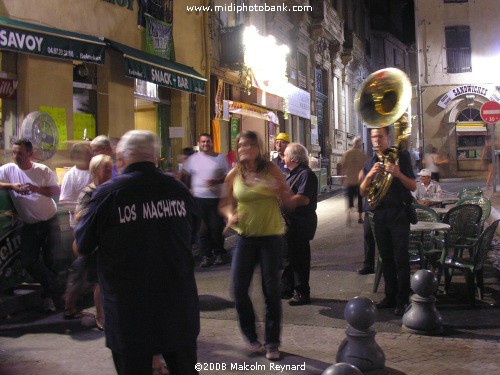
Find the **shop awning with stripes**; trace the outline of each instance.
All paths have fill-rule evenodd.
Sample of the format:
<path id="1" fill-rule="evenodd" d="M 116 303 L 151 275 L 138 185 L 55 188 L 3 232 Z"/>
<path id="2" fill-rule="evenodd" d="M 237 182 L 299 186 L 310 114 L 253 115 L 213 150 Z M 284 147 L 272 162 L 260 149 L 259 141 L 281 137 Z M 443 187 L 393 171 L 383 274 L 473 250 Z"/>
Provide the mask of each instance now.
<path id="1" fill-rule="evenodd" d="M 19 21 L 3 17 L 0 17 L 0 49 L 68 60 L 73 60 L 100 64 L 104 64 L 105 49 L 106 45 L 104 39 L 92 36 Z"/>
<path id="2" fill-rule="evenodd" d="M 223 118 L 227 119 L 229 117 L 228 113 L 238 114 L 252 117 L 265 120 L 278 124 L 279 122 L 277 115 L 272 111 L 250 104 L 227 100 L 223 100 Z"/>
<path id="3" fill-rule="evenodd" d="M 205 88 L 207 79 L 190 67 L 174 62 L 146 52 L 129 47 L 113 41 L 108 40 L 109 45 L 122 53 L 125 60 L 125 75 L 129 77 L 147 81 L 170 88 L 185 91 L 196 94 L 205 95 Z"/>

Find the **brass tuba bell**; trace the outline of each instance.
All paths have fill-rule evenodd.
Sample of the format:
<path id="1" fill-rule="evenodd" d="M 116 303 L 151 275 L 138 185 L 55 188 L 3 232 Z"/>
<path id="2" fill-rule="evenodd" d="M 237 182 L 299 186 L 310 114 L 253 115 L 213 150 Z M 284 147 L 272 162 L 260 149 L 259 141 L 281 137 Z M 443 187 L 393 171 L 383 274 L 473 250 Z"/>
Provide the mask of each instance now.
<path id="1" fill-rule="evenodd" d="M 407 149 L 408 136 L 412 132 L 407 117 L 404 115 L 411 101 L 412 89 L 410 81 L 405 73 L 395 68 L 386 68 L 373 73 L 366 78 L 355 98 L 355 106 L 366 124 L 373 128 L 380 128 L 394 124 L 393 139 L 397 143 L 385 154 L 380 153 L 375 146 L 374 148 L 379 158 L 385 166 L 389 161 L 394 164 L 399 164 L 399 148 Z M 386 195 L 392 183 L 393 176 L 384 171 L 374 177 L 368 193 L 368 202 L 372 207 L 376 207 Z"/>

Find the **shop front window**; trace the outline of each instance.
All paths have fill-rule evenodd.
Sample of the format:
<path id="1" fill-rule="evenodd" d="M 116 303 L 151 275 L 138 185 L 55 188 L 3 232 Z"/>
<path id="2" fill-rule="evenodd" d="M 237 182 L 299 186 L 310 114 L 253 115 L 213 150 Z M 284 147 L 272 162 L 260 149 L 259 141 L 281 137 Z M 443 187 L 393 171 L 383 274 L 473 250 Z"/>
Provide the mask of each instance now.
<path id="1" fill-rule="evenodd" d="M 76 141 L 87 140 L 91 140 L 98 135 L 97 120 L 97 65 L 93 64 L 79 63 L 74 63 L 73 70 L 73 139 Z"/>

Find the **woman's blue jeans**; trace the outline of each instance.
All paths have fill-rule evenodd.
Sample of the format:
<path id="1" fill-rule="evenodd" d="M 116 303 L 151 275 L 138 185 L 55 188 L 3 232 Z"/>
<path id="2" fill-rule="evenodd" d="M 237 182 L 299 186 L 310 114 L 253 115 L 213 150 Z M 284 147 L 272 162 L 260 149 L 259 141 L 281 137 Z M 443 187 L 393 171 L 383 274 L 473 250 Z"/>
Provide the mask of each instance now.
<path id="1" fill-rule="evenodd" d="M 262 286 L 266 304 L 265 323 L 265 348 L 278 348 L 280 343 L 281 318 L 280 279 L 282 236 L 247 237 L 239 235 L 233 252 L 231 269 L 234 300 L 239 319 L 240 327 L 247 340 L 251 343 L 257 340 L 255 321 L 255 315 L 252 302 L 249 296 L 249 289 L 255 268 L 259 263 L 261 268 Z"/>

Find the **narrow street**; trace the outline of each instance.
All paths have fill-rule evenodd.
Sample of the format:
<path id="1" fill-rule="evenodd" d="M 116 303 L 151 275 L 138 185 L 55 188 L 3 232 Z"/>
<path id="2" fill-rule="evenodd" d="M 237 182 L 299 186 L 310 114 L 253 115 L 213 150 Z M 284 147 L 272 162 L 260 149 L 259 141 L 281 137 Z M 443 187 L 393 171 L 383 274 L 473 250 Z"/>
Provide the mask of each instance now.
<path id="1" fill-rule="evenodd" d="M 352 213 L 352 225 L 346 225 L 345 199 L 340 193 L 320 202 L 318 206 L 319 226 L 316 237 L 312 242 L 311 305 L 292 307 L 283 301 L 282 360 L 279 365 L 305 365 L 305 371 L 293 370 L 280 372 L 287 374 L 318 374 L 335 361 L 335 356 L 347 328 L 343 313 L 346 302 L 356 296 L 365 296 L 375 301 L 383 299 L 383 284 L 377 293 L 372 293 L 374 275 L 361 276 L 354 271 L 361 266 L 363 255 L 362 225 L 357 223 L 356 214 Z M 394 316 L 391 311 L 381 310 L 373 327 L 378 331 L 376 339 L 386 354 L 386 369 L 384 374 L 432 374 L 436 373 L 475 374 L 480 365 L 485 374 L 498 374 L 498 354 L 500 350 L 500 336 L 497 275 L 486 271 L 486 296 L 477 309 L 471 309 L 463 297 L 438 294 L 438 308 L 445 322 L 445 331 L 442 336 L 428 337 L 401 333 L 401 319 Z M 50 315 L 27 311 L 0 322 L 0 373 L 8 375 L 33 374 L 45 375 L 90 374 L 114 374 L 110 351 L 105 346 L 103 333 L 94 328 L 86 328 L 77 321 L 64 321 L 61 312 Z M 266 358 L 248 356 L 238 327 L 236 315 L 230 295 L 230 264 L 195 269 L 201 304 L 201 331 L 198 342 L 198 355 L 200 363 L 218 365 L 219 369 L 200 371 L 200 374 L 279 373 L 270 368 Z M 261 336 L 263 331 L 264 302 L 260 286 L 260 273 L 256 270 L 251 294 Z M 258 363 L 262 367 L 257 371 L 244 370 L 241 366 Z M 417 370 L 413 365 L 416 361 L 422 361 Z M 231 247 L 232 237 L 227 240 L 226 247 Z"/>

